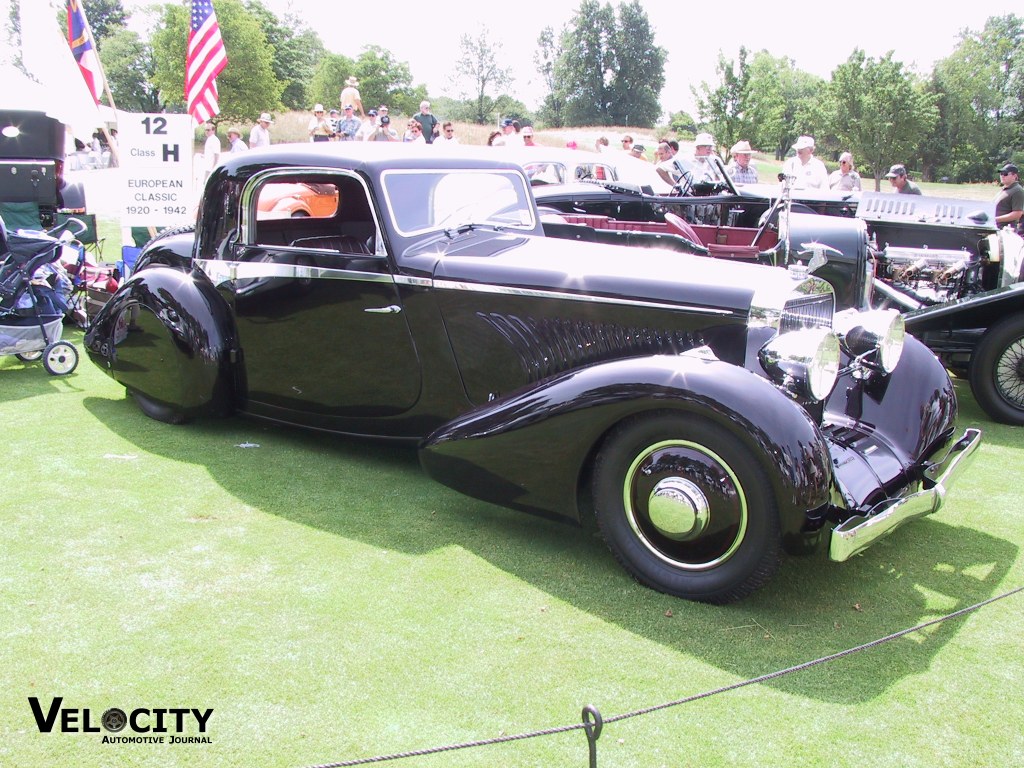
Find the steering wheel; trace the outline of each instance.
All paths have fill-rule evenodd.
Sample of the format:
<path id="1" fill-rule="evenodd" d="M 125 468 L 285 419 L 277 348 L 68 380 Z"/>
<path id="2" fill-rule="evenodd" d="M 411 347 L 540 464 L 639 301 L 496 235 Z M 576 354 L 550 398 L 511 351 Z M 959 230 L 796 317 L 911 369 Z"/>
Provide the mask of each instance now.
<path id="1" fill-rule="evenodd" d="M 671 212 L 666 212 L 664 215 L 665 222 L 679 234 L 693 244 L 702 248 L 705 248 L 699 236 L 689 223 L 676 214 Z"/>
<path id="2" fill-rule="evenodd" d="M 694 185 L 692 175 L 689 171 L 683 170 L 682 175 L 673 186 L 669 196 L 685 196 L 690 193 Z"/>

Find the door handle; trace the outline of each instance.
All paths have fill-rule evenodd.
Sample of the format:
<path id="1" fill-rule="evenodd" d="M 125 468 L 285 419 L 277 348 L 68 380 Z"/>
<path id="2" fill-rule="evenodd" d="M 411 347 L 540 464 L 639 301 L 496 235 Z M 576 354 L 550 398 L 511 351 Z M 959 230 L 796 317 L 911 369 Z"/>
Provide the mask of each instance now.
<path id="1" fill-rule="evenodd" d="M 393 314 L 401 312 L 401 307 L 394 305 L 388 305 L 390 306 L 375 308 L 365 308 L 363 312 L 379 314 Z"/>

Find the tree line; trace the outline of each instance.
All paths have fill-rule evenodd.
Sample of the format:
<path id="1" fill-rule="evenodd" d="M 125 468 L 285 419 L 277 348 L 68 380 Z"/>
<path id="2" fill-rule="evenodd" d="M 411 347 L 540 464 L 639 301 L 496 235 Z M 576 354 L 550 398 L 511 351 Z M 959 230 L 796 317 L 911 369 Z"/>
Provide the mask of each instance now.
<path id="1" fill-rule="evenodd" d="M 735 60 L 719 54 L 715 81 L 693 85 L 697 115 L 671 111 L 663 126 L 661 97 L 668 52 L 654 44 L 653 28 L 640 0 L 619 3 L 584 0 L 561 31 L 545 26 L 537 41 L 533 62 L 547 92 L 535 113 L 513 96 L 511 68 L 503 66 L 502 47 L 485 27 L 461 37 L 459 53 L 445 94 L 428 94 L 425 85 L 414 83 L 410 67 L 385 48 L 366 45 L 355 58 L 327 51 L 318 33 L 293 14 L 279 18 L 258 0 L 216 0 L 216 12 L 231 64 L 218 77 L 222 120 L 242 122 L 263 111 L 306 110 L 315 102 L 333 105 L 347 77 L 358 77 L 364 104 L 386 103 L 399 113 L 414 114 L 421 100 L 430 99 L 446 118 L 485 124 L 505 116 L 552 127 L 606 125 L 675 131 L 681 138 L 703 129 L 712 133 L 723 148 L 743 139 L 781 159 L 801 133 L 815 135 L 821 154 L 853 151 L 861 170 L 880 179 L 891 163 L 901 162 L 925 180 L 991 181 L 993 167 L 1024 154 L 1024 20 L 1015 15 L 988 18 L 982 31 L 963 31 L 954 52 L 924 75 L 907 68 L 890 53 L 875 59 L 857 49 L 825 79 L 798 69 L 791 58 L 741 47 Z M 183 81 L 188 19 L 187 2 L 150 6 L 157 21 L 149 40 L 124 26 L 128 19 L 121 0 L 83 0 L 116 106 L 133 112 L 184 111 Z M 12 8 L 7 37 L 17 37 L 17 23 Z"/>
<path id="2" fill-rule="evenodd" d="M 992 181 L 994 168 L 1024 153 L 1024 22 L 1016 14 L 989 18 L 981 31 L 963 31 L 952 55 L 937 62 L 929 75 L 916 74 L 894 58 L 894 52 L 873 59 L 858 48 L 825 79 L 798 70 L 791 59 L 741 48 L 735 61 L 719 56 L 717 68 L 718 82 L 694 88 L 700 126 L 713 132 L 724 147 L 742 138 L 781 159 L 799 134 L 812 134 L 826 154 L 851 150 L 860 166 L 879 181 L 891 164 L 902 163 L 926 180 Z M 674 115 L 672 122 L 680 127 L 695 123 L 688 115 Z"/>

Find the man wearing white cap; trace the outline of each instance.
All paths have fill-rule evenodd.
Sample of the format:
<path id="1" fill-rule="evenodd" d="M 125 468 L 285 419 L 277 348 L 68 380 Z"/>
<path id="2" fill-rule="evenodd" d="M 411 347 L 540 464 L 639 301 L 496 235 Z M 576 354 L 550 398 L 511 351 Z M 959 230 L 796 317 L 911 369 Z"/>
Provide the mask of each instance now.
<path id="1" fill-rule="evenodd" d="M 792 189 L 828 189 L 828 171 L 822 162 L 814 156 L 815 142 L 812 136 L 803 135 L 799 137 L 793 148 L 796 152 L 796 156 L 787 160 L 783 167 L 783 173 L 788 177 L 792 177 Z"/>
<path id="2" fill-rule="evenodd" d="M 689 168 L 693 184 L 714 182 L 721 181 L 716 167 L 711 164 L 710 159 L 714 152 L 715 141 L 710 133 L 702 132 L 696 135 L 694 142 L 694 151 L 693 160 Z"/>
<path id="3" fill-rule="evenodd" d="M 360 120 L 354 116 L 354 106 L 346 103 L 343 107 L 343 116 L 338 122 L 336 127 L 337 139 L 340 141 L 351 141 L 355 140 L 362 126 Z"/>
<path id="4" fill-rule="evenodd" d="M 249 143 L 250 149 L 255 149 L 261 147 L 267 147 L 271 144 L 269 129 L 272 119 L 269 113 L 264 112 L 260 116 L 250 132 Z"/>
<path id="5" fill-rule="evenodd" d="M 753 184 L 758 183 L 758 174 L 755 168 L 750 163 L 753 151 L 748 141 L 739 141 L 730 149 L 731 160 L 727 170 L 730 176 L 736 184 Z"/>

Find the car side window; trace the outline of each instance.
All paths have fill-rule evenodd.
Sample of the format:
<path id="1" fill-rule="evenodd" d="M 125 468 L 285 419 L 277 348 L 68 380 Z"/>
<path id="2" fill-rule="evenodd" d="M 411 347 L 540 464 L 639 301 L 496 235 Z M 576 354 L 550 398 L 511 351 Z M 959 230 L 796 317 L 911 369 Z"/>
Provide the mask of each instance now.
<path id="1" fill-rule="evenodd" d="M 250 221 L 254 223 L 251 245 L 275 249 L 292 248 L 344 254 L 370 255 L 374 253 L 377 231 L 366 190 L 358 180 L 350 176 L 305 173 L 285 173 L 271 174 L 255 190 L 250 199 Z"/>

